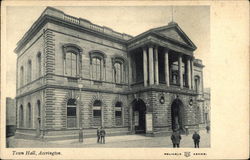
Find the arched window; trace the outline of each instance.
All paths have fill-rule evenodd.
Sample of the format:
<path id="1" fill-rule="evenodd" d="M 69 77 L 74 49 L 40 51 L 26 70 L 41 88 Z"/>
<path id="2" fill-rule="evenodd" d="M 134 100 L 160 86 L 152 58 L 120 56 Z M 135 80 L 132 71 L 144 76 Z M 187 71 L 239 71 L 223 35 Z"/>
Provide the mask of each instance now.
<path id="1" fill-rule="evenodd" d="M 113 78 L 115 83 L 123 83 L 127 80 L 125 80 L 126 77 L 125 72 L 126 74 L 125 70 L 126 72 L 125 68 L 126 70 L 125 64 L 125 60 L 121 57 L 114 57 L 116 58 L 112 58 L 113 68 Z"/>
<path id="2" fill-rule="evenodd" d="M 122 124 L 122 103 L 121 102 L 117 102 L 115 105 L 115 120 L 116 126 L 121 126 Z"/>
<path id="3" fill-rule="evenodd" d="M 32 104 L 28 103 L 27 110 L 27 127 L 30 128 L 32 127 L 32 116 L 31 105 Z"/>
<path id="4" fill-rule="evenodd" d="M 106 56 L 103 52 L 99 51 L 93 51 L 89 52 L 91 68 L 92 70 L 92 79 L 94 80 L 101 81 L 105 79 L 105 60 Z"/>
<path id="5" fill-rule="evenodd" d="M 32 76 L 32 61 L 30 60 L 28 60 L 28 64 L 27 77 L 27 81 L 28 83 L 31 82 L 32 78 L 31 80 Z"/>
<path id="6" fill-rule="evenodd" d="M 199 76 L 195 76 L 195 80 L 194 78 L 195 82 L 195 91 L 198 93 L 200 90 L 200 77 Z"/>
<path id="7" fill-rule="evenodd" d="M 122 68 L 121 70 L 122 66 L 121 68 L 122 65 L 119 63 L 115 63 L 114 66 L 114 75 L 115 83 L 121 83 L 122 81 Z"/>
<path id="8" fill-rule="evenodd" d="M 76 122 L 77 120 L 76 111 L 77 113 L 76 108 L 76 99 L 69 99 L 67 103 L 67 128 L 76 128 L 77 126 L 77 122 Z"/>
<path id="9" fill-rule="evenodd" d="M 77 73 L 77 56 L 76 54 L 71 52 L 67 52 L 66 55 L 66 74 L 67 76 L 76 77 Z"/>
<path id="10" fill-rule="evenodd" d="M 19 127 L 24 127 L 24 116 L 23 105 L 20 106 L 19 115 Z"/>
<path id="11" fill-rule="evenodd" d="M 64 46 L 63 44 L 64 58 L 64 73 L 66 76 L 75 77 L 79 76 L 81 73 L 81 59 L 82 50 L 78 45 L 74 44 L 65 44 Z"/>
<path id="12" fill-rule="evenodd" d="M 20 71 L 20 87 L 24 85 L 24 70 L 23 66 L 21 66 Z"/>
<path id="13" fill-rule="evenodd" d="M 102 102 L 99 100 L 95 100 L 93 104 L 93 125 L 96 126 L 101 126 L 101 117 L 102 115 L 101 110 Z"/>
<path id="14" fill-rule="evenodd" d="M 102 70 L 101 59 L 100 58 L 96 58 L 96 57 L 92 59 L 92 71 L 93 79 L 96 80 L 101 80 L 102 71 L 100 70 Z"/>
<path id="15" fill-rule="evenodd" d="M 37 77 L 39 78 L 41 75 L 41 68 L 42 70 L 41 66 L 42 68 L 41 63 L 41 54 L 40 51 L 37 55 Z"/>
<path id="16" fill-rule="evenodd" d="M 37 117 L 40 118 L 41 116 L 41 105 L 40 100 L 37 100 Z"/>

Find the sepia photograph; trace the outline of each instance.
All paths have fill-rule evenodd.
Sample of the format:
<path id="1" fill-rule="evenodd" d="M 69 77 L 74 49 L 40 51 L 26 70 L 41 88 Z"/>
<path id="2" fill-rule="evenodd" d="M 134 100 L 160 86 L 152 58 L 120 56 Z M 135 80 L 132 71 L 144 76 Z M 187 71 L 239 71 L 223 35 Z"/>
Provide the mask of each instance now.
<path id="1" fill-rule="evenodd" d="M 205 73 L 206 62 L 209 52 L 209 6 L 178 6 L 142 7 L 38 7 L 11 7 L 7 8 L 7 14 L 17 17 L 6 25 L 23 27 L 22 33 L 18 31 L 8 37 L 13 40 L 19 38 L 13 54 L 9 55 L 17 60 L 11 69 L 15 71 L 16 82 L 9 85 L 16 85 L 16 92 L 15 99 L 8 98 L 7 103 L 9 111 L 5 117 L 15 119 L 9 121 L 9 135 L 14 135 L 7 144 L 10 147 L 93 147 L 210 147 L 210 88 L 203 83 L 208 80 Z M 32 11 L 40 17 L 27 17 L 29 23 L 24 25 L 16 20 L 22 20 L 24 15 L 32 14 Z M 159 14 L 158 18 L 145 16 L 154 11 Z M 130 15 L 117 21 L 117 15 L 126 14 Z M 140 21 L 135 13 L 145 15 Z M 122 33 L 112 29 L 114 25 Z M 102 19 L 102 14 L 110 18 Z M 15 15 L 20 11 L 20 18 Z M 30 10 L 26 14 L 24 10 Z M 42 10 L 39 14 L 36 10 Z M 201 16 L 192 17 L 196 14 Z M 12 73 L 10 78 L 14 79 Z M 90 16 L 97 12 L 95 16 Z M 74 12 L 70 16 L 69 12 Z"/>
<path id="2" fill-rule="evenodd" d="M 234 114 L 231 109 L 225 110 L 224 104 L 218 105 L 218 98 L 224 102 L 223 96 L 232 104 L 226 94 L 230 90 L 224 90 L 220 95 L 218 91 L 226 77 L 223 69 L 227 68 L 228 60 L 220 61 L 218 55 L 224 58 L 221 52 L 214 52 L 214 30 L 214 8 L 209 4 L 202 5 L 165 3 L 147 4 L 126 3 L 114 4 L 102 3 L 98 4 L 86 3 L 54 3 L 37 4 L 33 2 L 29 4 L 6 5 L 2 13 L 5 17 L 4 26 L 4 57 L 1 52 L 1 74 L 5 74 L 1 84 L 5 89 L 1 88 L 1 115 L 5 115 L 1 119 L 1 127 L 6 129 L 1 130 L 1 146 L 10 151 L 8 154 L 15 158 L 38 158 L 69 159 L 73 154 L 76 159 L 103 159 L 112 159 L 117 154 L 131 153 L 132 158 L 128 155 L 120 158 L 135 159 L 148 157 L 161 159 L 198 158 L 207 159 L 218 146 L 220 134 L 225 134 L 228 127 L 232 130 L 236 129 L 229 122 L 225 117 L 230 110 L 230 115 Z M 98 152 L 105 153 L 95 157 L 91 153 Z M 82 157 L 73 153 L 80 153 L 92 156 Z M 150 150 L 159 154 L 156 156 L 150 154 Z M 217 64 L 226 64 L 225 68 L 221 67 Z M 250 119 L 245 114 L 245 120 Z M 115 149 L 114 154 L 110 153 Z"/>

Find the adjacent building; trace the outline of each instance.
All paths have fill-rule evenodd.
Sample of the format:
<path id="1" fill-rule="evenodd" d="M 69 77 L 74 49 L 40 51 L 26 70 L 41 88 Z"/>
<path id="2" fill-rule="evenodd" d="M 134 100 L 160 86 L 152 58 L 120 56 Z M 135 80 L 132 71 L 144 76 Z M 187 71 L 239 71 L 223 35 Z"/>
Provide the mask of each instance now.
<path id="1" fill-rule="evenodd" d="M 17 95 L 16 99 L 17 111 L 17 134 L 28 137 L 58 138 L 62 137 L 72 138 L 77 137 L 78 129 L 83 128 L 84 136 L 96 135 L 96 128 L 101 126 L 105 127 L 108 135 L 145 133 L 150 135 L 177 130 L 184 131 L 185 125 L 192 129 L 197 129 L 204 120 L 202 109 L 204 104 L 203 91 L 203 66 L 202 61 L 194 58 L 195 45 L 187 36 L 177 23 L 171 22 L 165 26 L 154 28 L 133 37 L 124 33 L 119 33 L 107 27 L 94 24 L 85 19 L 73 17 L 55 8 L 47 7 L 41 15 L 17 44 L 15 51 L 17 55 Z"/>
<path id="2" fill-rule="evenodd" d="M 205 123 L 206 125 L 210 125 L 210 115 L 211 105 L 210 107 L 211 103 L 210 105 L 211 97 L 211 93 L 210 88 L 204 88 L 204 115 Z"/>

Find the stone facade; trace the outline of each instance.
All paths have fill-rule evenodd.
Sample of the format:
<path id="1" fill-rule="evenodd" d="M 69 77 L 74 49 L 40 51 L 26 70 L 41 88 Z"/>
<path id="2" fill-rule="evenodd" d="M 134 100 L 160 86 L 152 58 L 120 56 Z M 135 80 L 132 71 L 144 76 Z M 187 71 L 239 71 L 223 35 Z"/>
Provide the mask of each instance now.
<path id="1" fill-rule="evenodd" d="M 165 26 L 153 29 L 134 37 L 123 33 L 116 32 L 109 28 L 96 25 L 85 19 L 72 17 L 54 8 L 48 7 L 18 43 L 15 51 L 17 55 L 17 122 L 18 133 L 23 136 L 27 133 L 40 137 L 52 137 L 57 138 L 61 135 L 71 137 L 76 134 L 79 128 L 83 128 L 87 135 L 95 134 L 95 128 L 102 126 L 107 128 L 108 134 L 141 133 L 155 134 L 162 132 L 171 132 L 173 128 L 182 130 L 186 125 L 195 130 L 204 121 L 202 117 L 203 113 L 203 66 L 202 61 L 194 58 L 193 53 L 196 47 L 180 28 L 177 23 L 172 22 Z"/>

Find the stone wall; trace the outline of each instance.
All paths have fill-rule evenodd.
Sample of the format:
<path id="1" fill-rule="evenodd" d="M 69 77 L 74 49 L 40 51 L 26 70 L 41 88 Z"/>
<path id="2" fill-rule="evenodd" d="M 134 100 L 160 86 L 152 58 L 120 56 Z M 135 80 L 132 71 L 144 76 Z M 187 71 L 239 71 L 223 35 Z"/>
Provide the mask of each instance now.
<path id="1" fill-rule="evenodd" d="M 45 115 L 46 123 L 46 129 L 52 130 L 56 130 L 67 129 L 67 101 L 71 98 L 79 100 L 77 103 L 77 110 L 80 112 L 79 107 L 81 108 L 82 124 L 83 128 L 95 128 L 98 127 L 94 125 L 93 116 L 93 104 L 95 100 L 99 100 L 102 102 L 103 112 L 103 125 L 108 128 L 113 127 L 128 127 L 128 113 L 127 96 L 123 95 L 102 93 L 94 92 L 90 92 L 82 91 L 81 94 L 75 90 L 57 89 L 51 88 L 46 90 L 45 100 L 46 106 L 46 117 Z M 115 103 L 119 101 L 122 102 L 122 109 L 123 125 L 119 126 L 116 126 L 115 119 Z M 79 126 L 78 122 L 79 115 L 77 118 L 77 129 Z M 81 100 L 80 102 L 80 97 L 81 95 Z"/>

